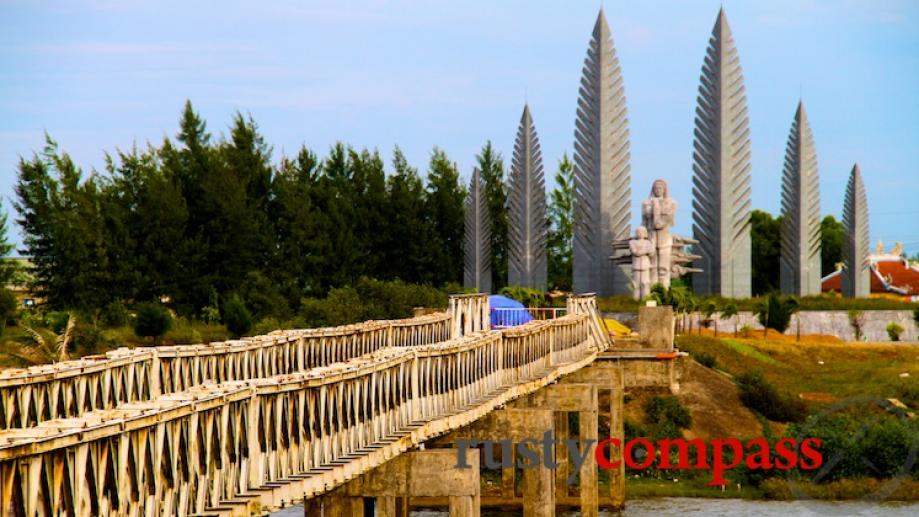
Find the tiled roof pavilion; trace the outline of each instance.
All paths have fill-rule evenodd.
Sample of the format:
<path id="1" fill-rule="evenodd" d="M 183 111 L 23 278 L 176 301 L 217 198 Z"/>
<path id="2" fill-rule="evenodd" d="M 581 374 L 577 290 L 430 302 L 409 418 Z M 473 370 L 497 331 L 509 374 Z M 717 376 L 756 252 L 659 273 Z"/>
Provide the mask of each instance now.
<path id="1" fill-rule="evenodd" d="M 871 282 L 870 291 L 872 295 L 889 295 L 900 296 L 919 302 L 919 263 L 911 262 L 903 257 L 898 253 L 886 253 L 873 254 L 869 258 L 871 265 Z M 841 292 L 841 271 L 837 270 L 823 278 L 821 284 L 821 292 Z"/>

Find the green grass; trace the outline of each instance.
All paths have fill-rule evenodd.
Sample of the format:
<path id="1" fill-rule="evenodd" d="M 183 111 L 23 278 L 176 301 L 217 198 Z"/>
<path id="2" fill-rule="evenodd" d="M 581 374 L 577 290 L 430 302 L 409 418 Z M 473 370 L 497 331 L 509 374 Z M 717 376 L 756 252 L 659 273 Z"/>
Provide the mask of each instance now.
<path id="1" fill-rule="evenodd" d="M 800 393 L 823 393 L 834 401 L 866 395 L 884 398 L 898 398 L 915 408 L 919 408 L 919 390 L 910 388 L 919 376 L 919 347 L 905 344 L 873 343 L 847 343 L 826 338 L 804 337 L 798 343 L 794 337 L 779 336 L 771 332 L 768 337 L 734 338 L 716 338 L 704 336 L 681 336 L 677 338 L 677 347 L 692 354 L 706 353 L 716 358 L 716 368 L 734 376 L 748 371 L 761 370 L 769 382 L 781 390 L 796 396 Z M 821 406 L 830 402 L 808 400 L 809 406 Z M 909 377 L 901 378 L 901 373 L 908 373 Z"/>
<path id="2" fill-rule="evenodd" d="M 724 346 L 740 354 L 770 365 L 779 367 L 784 365 L 771 357 L 761 352 L 749 344 L 733 339 L 726 339 L 720 339 Z"/>

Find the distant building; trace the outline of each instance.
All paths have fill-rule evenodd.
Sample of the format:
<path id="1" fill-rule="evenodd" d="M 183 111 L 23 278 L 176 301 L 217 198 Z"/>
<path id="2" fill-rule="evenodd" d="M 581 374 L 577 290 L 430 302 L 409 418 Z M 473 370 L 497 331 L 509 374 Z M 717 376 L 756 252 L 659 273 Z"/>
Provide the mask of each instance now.
<path id="1" fill-rule="evenodd" d="M 902 248 L 898 243 L 890 252 L 885 253 L 880 242 L 874 254 L 869 255 L 870 278 L 870 296 L 882 296 L 900 298 L 912 301 L 919 301 L 919 263 L 911 262 L 902 256 Z M 833 292 L 840 293 L 842 288 L 842 268 L 822 278 L 821 289 L 824 293 Z"/>

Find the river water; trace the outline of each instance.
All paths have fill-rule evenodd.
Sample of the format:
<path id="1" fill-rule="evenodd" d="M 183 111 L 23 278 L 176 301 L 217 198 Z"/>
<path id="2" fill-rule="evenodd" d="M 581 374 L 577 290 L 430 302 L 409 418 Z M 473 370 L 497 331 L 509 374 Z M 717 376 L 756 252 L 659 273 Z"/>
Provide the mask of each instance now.
<path id="1" fill-rule="evenodd" d="M 640 516 L 693 516 L 726 515 L 741 517 L 837 516 L 919 517 L 919 503 L 879 503 L 856 501 L 835 502 L 813 501 L 794 501 L 788 502 L 729 499 L 677 498 L 654 498 L 629 500 L 624 511 L 616 515 L 601 510 L 600 515 L 608 517 L 614 515 L 627 517 Z M 271 517 L 302 517 L 303 508 L 299 506 L 273 513 Z M 412 511 L 412 517 L 448 517 L 447 511 Z M 483 511 L 483 517 L 511 517 L 521 513 L 495 512 Z M 579 512 L 567 512 L 560 514 L 566 517 L 577 517 Z"/>

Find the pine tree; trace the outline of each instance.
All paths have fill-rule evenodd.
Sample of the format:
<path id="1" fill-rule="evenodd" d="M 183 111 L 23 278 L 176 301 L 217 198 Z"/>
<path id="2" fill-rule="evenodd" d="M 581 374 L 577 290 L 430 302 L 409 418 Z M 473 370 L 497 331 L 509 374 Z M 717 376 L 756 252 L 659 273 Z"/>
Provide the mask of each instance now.
<path id="1" fill-rule="evenodd" d="M 14 250 L 14 245 L 9 241 L 8 234 L 8 216 L 5 210 L 3 210 L 2 203 L 0 203 L 0 287 L 9 285 L 16 270 L 16 266 L 9 258 L 10 253 Z"/>
<path id="2" fill-rule="evenodd" d="M 175 182 L 185 203 L 188 216 L 182 241 L 178 246 L 182 251 L 183 255 L 176 281 L 182 287 L 174 301 L 182 313 L 192 313 L 207 304 L 210 292 L 218 280 L 217 271 L 209 261 L 211 257 L 211 241 L 215 236 L 208 234 L 212 216 L 211 207 L 214 202 L 204 190 L 204 185 L 215 166 L 216 158 L 205 123 L 194 110 L 191 103 L 187 100 L 180 119 L 180 129 L 177 139 L 181 145 L 177 146 L 166 140 L 158 152 L 163 162 L 164 174 Z"/>
<path id="3" fill-rule="evenodd" d="M 438 285 L 450 282 L 461 283 L 462 275 L 465 188 L 460 182 L 458 172 L 443 151 L 435 147 L 430 160 L 427 187 L 427 212 L 432 222 L 432 239 L 431 252 L 433 259 L 432 270 L 434 275 L 433 282 Z"/>
<path id="4" fill-rule="evenodd" d="M 551 195 L 549 210 L 550 228 L 548 243 L 548 270 L 549 286 L 570 291 L 572 284 L 572 259 L 574 180 L 573 175 L 573 165 L 566 152 L 559 163 L 555 178 L 556 186 Z"/>
<path id="5" fill-rule="evenodd" d="M 348 148 L 343 143 L 335 143 L 323 164 L 323 173 L 316 194 L 317 209 L 324 214 L 320 232 L 329 242 L 329 250 L 324 256 L 321 292 L 325 293 L 332 287 L 351 285 L 358 277 L 364 255 L 356 233 L 356 209 L 355 205 L 358 187 L 353 183 L 353 165 Z"/>
<path id="6" fill-rule="evenodd" d="M 366 150 L 358 153 L 351 149 L 349 153 L 352 166 L 352 184 L 354 188 L 355 232 L 356 242 L 363 257 L 355 273 L 357 277 L 365 275 L 376 278 L 386 277 L 382 259 L 389 240 L 386 213 L 387 196 L 386 189 L 386 180 L 383 160 L 376 150 L 372 153 Z"/>
<path id="7" fill-rule="evenodd" d="M 320 296 L 323 270 L 329 247 L 328 241 L 321 232 L 325 215 L 317 207 L 317 200 L 321 170 L 321 166 L 316 155 L 304 146 L 294 159 L 282 159 L 280 168 L 273 180 L 270 214 L 272 218 L 273 232 L 277 247 L 270 273 L 291 307 L 296 307 L 302 296 Z"/>
<path id="8" fill-rule="evenodd" d="M 162 164 L 159 151 L 153 148 L 141 153 L 135 149 L 130 153 L 118 153 L 117 159 L 110 159 L 108 169 L 112 184 L 106 193 L 109 207 L 106 211 L 112 214 L 117 214 L 128 235 L 121 260 L 133 270 L 134 274 L 121 274 L 121 282 L 132 283 L 121 287 L 122 294 L 120 298 L 147 300 L 167 296 L 173 299 L 180 298 L 184 287 L 180 285 L 179 278 L 185 268 L 185 234 L 188 221 L 188 211 L 177 181 Z"/>
<path id="9" fill-rule="evenodd" d="M 20 160 L 15 206 L 20 218 L 16 220 L 24 230 L 24 252 L 32 260 L 35 281 L 33 288 L 39 296 L 46 298 L 51 307 L 86 309 L 103 306 L 109 300 L 113 285 L 106 248 L 107 244 L 100 209 L 98 185 L 93 176 L 83 181 L 82 174 L 66 153 L 60 153 L 56 142 L 47 136 L 47 145 L 41 156 L 34 156 L 31 161 Z"/>
<path id="10" fill-rule="evenodd" d="M 491 222 L 492 274 L 492 284 L 494 292 L 507 285 L 507 257 L 508 235 L 507 196 L 504 179 L 504 165 L 502 155 L 494 150 L 491 141 L 487 141 L 480 152 L 476 157 L 481 176 L 485 184 L 485 192 Z"/>
<path id="11" fill-rule="evenodd" d="M 431 283 L 434 279 L 431 268 L 430 244 L 431 234 L 431 223 L 425 212 L 425 189 L 416 169 L 411 167 L 400 149 L 395 147 L 392 158 L 394 173 L 387 180 L 388 210 L 387 224 L 388 228 L 388 242 L 384 250 L 384 277 L 393 279 L 398 278 L 407 282 L 420 283 Z"/>

